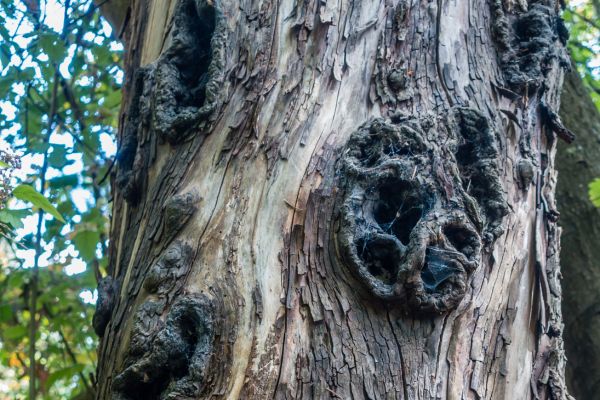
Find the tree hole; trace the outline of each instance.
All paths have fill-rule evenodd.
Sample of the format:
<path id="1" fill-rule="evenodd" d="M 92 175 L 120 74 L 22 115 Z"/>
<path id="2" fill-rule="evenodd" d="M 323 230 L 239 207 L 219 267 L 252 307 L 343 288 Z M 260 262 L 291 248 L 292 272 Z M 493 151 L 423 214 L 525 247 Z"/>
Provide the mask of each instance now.
<path id="1" fill-rule="evenodd" d="M 390 179 L 379 186 L 376 196 L 377 198 L 373 207 L 373 216 L 378 225 L 382 228 L 384 232 L 395 235 L 406 246 L 409 242 L 411 233 L 423 214 L 424 204 L 420 196 L 411 183 L 396 179 Z"/>
<path id="2" fill-rule="evenodd" d="M 458 251 L 462 253 L 469 258 L 474 257 L 478 247 L 478 238 L 469 230 L 463 227 L 452 225 L 443 227 L 443 233 L 453 247 Z"/>
<path id="3" fill-rule="evenodd" d="M 389 285 L 395 283 L 397 278 L 398 268 L 401 261 L 402 253 L 398 243 L 394 239 L 388 235 L 378 235 L 372 237 L 359 239 L 356 243 L 357 253 L 361 258 L 365 266 L 371 275 L 384 283 Z"/>
<path id="4" fill-rule="evenodd" d="M 179 72 L 181 81 L 188 90 L 178 93 L 179 106 L 201 107 L 205 100 L 205 91 L 208 80 L 208 72 L 212 57 L 211 39 L 215 30 L 216 18 L 214 7 L 208 5 L 196 6 L 195 1 L 187 0 L 182 10 L 185 16 L 186 26 L 181 28 L 181 33 L 175 40 L 175 45 L 173 61 Z"/>
<path id="5" fill-rule="evenodd" d="M 454 260 L 451 252 L 440 249 L 432 248 L 427 248 L 425 265 L 421 271 L 421 278 L 424 288 L 427 293 L 432 293 L 439 292 L 446 282 L 457 273 L 461 273 L 463 270 L 458 262 Z"/>

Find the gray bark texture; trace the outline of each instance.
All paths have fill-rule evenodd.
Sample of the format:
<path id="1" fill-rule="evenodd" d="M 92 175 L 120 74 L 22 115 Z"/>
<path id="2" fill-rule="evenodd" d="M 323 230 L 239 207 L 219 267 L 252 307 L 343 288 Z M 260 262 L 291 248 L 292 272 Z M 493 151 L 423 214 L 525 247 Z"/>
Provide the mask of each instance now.
<path id="1" fill-rule="evenodd" d="M 563 226 L 561 256 L 563 283 L 563 303 L 565 348 L 568 359 L 567 370 L 567 383 L 573 394 L 580 399 L 594 399 L 600 391 L 600 377 L 597 373 L 600 369 L 600 245 L 600 210 L 592 205 L 588 197 L 588 184 L 600 175 L 600 114 L 591 100 L 579 76 L 573 71 L 567 75 L 563 89 L 560 114 L 565 124 L 577 135 L 577 139 L 572 145 L 566 146 L 559 144 L 556 161 L 559 177 L 557 187 L 557 202 L 561 215 L 559 224 Z"/>
<path id="2" fill-rule="evenodd" d="M 564 69 L 570 67 L 564 45 L 567 37 L 557 1 L 283 0 L 156 0 L 131 2 L 123 20 L 123 36 L 127 43 L 126 80 L 120 127 L 111 233 L 110 274 L 102 283 L 94 326 L 100 337 L 97 398 L 103 399 L 328 399 L 566 399 L 562 330 L 559 246 L 560 229 L 556 224 L 554 155 L 558 138 L 573 140 L 557 114 Z"/>

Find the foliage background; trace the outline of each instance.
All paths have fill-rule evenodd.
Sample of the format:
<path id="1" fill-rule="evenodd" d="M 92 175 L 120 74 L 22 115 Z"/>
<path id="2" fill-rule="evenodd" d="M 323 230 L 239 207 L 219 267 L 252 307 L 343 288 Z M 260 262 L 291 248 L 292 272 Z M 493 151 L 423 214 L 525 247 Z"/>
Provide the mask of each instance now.
<path id="1" fill-rule="evenodd" d="M 0 0 L 0 358 L 0 399 L 23 399 L 33 395 L 48 399 L 90 398 L 93 392 L 97 339 L 91 327 L 97 279 L 105 274 L 107 239 L 110 210 L 109 174 L 116 155 L 115 135 L 120 102 L 122 46 L 91 0 Z M 570 50 L 574 61 L 596 104 L 600 109 L 600 0 L 572 0 L 563 16 L 571 29 Z M 600 179 L 590 186 L 590 196 L 600 205 Z"/>
<path id="2" fill-rule="evenodd" d="M 29 366 L 34 364 L 35 390 L 38 397 L 52 399 L 68 398 L 92 392 L 95 368 L 97 339 L 91 327 L 97 277 L 105 273 L 108 220 L 110 209 L 107 174 L 115 155 L 114 139 L 120 101 L 122 46 L 111 36 L 112 32 L 91 0 L 72 0 L 24 1 L 0 0 L 0 136 L 4 146 L 0 158 L 9 159 L 12 152 L 20 155 L 22 168 L 18 170 L 8 161 L 3 169 L 5 174 L 12 172 L 12 185 L 28 184 L 24 195 L 17 190 L 4 202 L 0 217 L 3 240 L 0 264 L 0 399 L 26 398 L 30 379 Z M 30 188 L 35 188 L 43 197 L 36 197 Z M 44 203 L 46 197 L 54 207 Z"/>

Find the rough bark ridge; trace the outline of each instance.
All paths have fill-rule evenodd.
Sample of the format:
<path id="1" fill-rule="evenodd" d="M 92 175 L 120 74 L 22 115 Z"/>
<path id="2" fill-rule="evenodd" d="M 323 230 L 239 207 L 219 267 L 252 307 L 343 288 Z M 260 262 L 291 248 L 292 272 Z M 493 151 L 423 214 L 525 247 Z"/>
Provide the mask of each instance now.
<path id="1" fill-rule="evenodd" d="M 568 136 L 555 112 L 562 78 L 564 34 L 555 1 L 487 2 L 379 0 L 368 1 L 258 0 L 158 0 L 149 2 L 133 1 L 124 34 L 128 44 L 126 99 L 123 109 L 111 237 L 111 275 L 119 289 L 103 333 L 99 364 L 99 398 L 276 398 L 396 398 L 401 399 L 518 398 L 567 399 L 563 381 L 557 215 L 553 200 L 555 135 Z"/>

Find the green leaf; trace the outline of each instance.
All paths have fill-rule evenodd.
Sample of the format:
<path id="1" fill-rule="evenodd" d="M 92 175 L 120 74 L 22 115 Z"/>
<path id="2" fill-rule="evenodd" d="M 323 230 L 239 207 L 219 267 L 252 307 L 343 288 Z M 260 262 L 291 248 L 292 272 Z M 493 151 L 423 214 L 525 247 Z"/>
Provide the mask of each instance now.
<path id="1" fill-rule="evenodd" d="M 33 187 L 29 185 L 21 184 L 14 189 L 12 193 L 14 197 L 20 200 L 29 202 L 55 217 L 55 218 L 64 223 L 66 222 L 61 215 L 56 209 L 43 195 L 36 191 Z"/>
<path id="2" fill-rule="evenodd" d="M 31 67 L 27 67 L 20 70 L 19 71 L 19 76 L 22 81 L 29 81 L 35 78 L 35 69 Z"/>
<path id="3" fill-rule="evenodd" d="M 104 101 L 103 106 L 109 109 L 116 108 L 114 107 L 120 106 L 121 102 L 121 91 L 117 90 L 113 91 L 112 91 L 104 97 Z"/>
<path id="4" fill-rule="evenodd" d="M 76 364 L 71 366 L 60 369 L 51 373 L 50 374 L 46 383 L 48 388 L 52 387 L 56 382 L 61 380 L 71 378 L 82 371 L 85 366 L 81 364 Z"/>
<path id="5" fill-rule="evenodd" d="M 65 187 L 69 186 L 74 187 L 78 185 L 78 174 L 72 174 L 70 175 L 64 175 L 53 178 L 48 181 L 50 187 L 56 189 Z"/>
<path id="6" fill-rule="evenodd" d="M 0 76 L 0 96 L 4 97 L 5 93 L 6 93 L 11 90 L 13 83 L 15 83 L 14 78 L 13 76 L 9 75 L 5 76 Z"/>
<path id="7" fill-rule="evenodd" d="M 39 44 L 42 51 L 47 54 L 51 61 L 57 63 L 62 61 L 66 53 L 66 49 L 64 44 L 57 35 L 48 33 L 42 35 L 39 40 Z"/>
<path id="8" fill-rule="evenodd" d="M 74 203 L 69 199 L 57 204 L 57 208 L 61 215 L 70 217 L 74 216 L 77 212 Z"/>
<path id="9" fill-rule="evenodd" d="M 99 232 L 91 230 L 84 230 L 77 232 L 73 238 L 73 242 L 75 247 L 78 251 L 81 258 L 85 261 L 91 261 L 95 258 L 96 254 L 95 253 L 97 245 L 100 239 L 100 235 Z"/>
<path id="10" fill-rule="evenodd" d="M 15 340 L 23 338 L 27 333 L 27 327 L 25 326 L 11 326 L 3 329 L 2 334 L 3 338 L 11 340 Z"/>
<path id="11" fill-rule="evenodd" d="M 11 52 L 10 48 L 7 44 L 3 43 L 1 44 L 0 45 L 0 64 L 2 68 L 6 68 L 10 62 L 10 56 Z"/>
<path id="12" fill-rule="evenodd" d="M 589 185 L 588 190 L 589 197 L 591 201 L 596 207 L 600 207 L 600 178 L 596 178 L 596 179 L 592 181 Z"/>
<path id="13" fill-rule="evenodd" d="M 49 165 L 54 168 L 60 169 L 67 165 L 71 161 L 66 158 L 67 154 L 66 146 L 57 145 L 53 145 L 52 152 L 49 154 L 48 159 Z"/>
<path id="14" fill-rule="evenodd" d="M 0 221 L 6 224 L 10 224 L 13 228 L 18 229 L 22 228 L 23 224 L 22 220 L 27 216 L 31 215 L 31 209 L 21 209 L 15 210 L 5 209 L 0 211 Z"/>
<path id="15" fill-rule="evenodd" d="M 4 305 L 0 305 L 0 322 L 9 322 L 12 317 L 12 310 L 9 304 L 2 304 Z"/>

